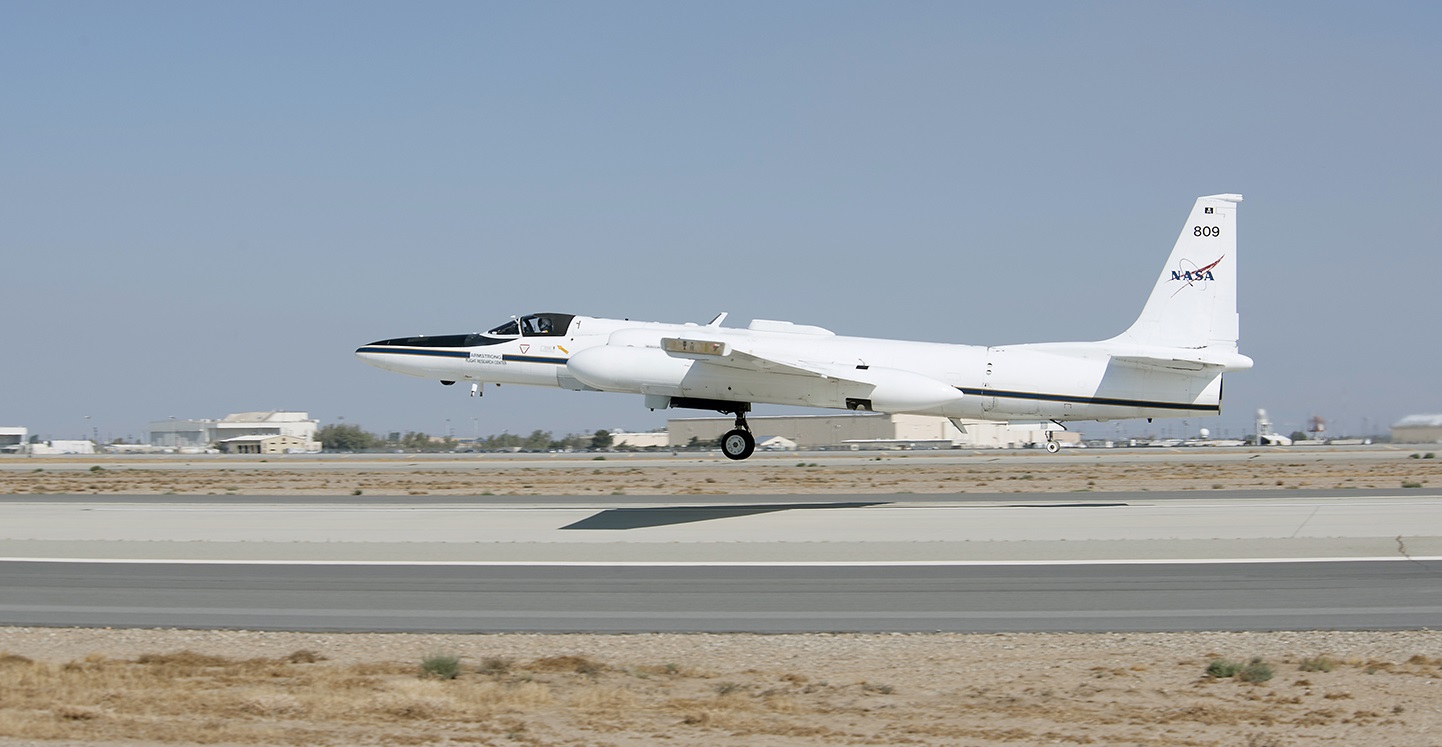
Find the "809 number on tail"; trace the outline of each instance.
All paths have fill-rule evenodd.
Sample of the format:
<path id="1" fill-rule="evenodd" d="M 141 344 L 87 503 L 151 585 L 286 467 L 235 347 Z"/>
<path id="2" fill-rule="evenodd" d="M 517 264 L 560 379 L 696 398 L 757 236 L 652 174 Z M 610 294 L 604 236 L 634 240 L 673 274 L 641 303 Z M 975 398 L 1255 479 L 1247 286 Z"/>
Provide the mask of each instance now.
<path id="1" fill-rule="evenodd" d="M 1219 237 L 1221 232 L 1219 227 L 1213 226 L 1199 226 L 1194 226 L 1194 236 L 1205 237 Z"/>

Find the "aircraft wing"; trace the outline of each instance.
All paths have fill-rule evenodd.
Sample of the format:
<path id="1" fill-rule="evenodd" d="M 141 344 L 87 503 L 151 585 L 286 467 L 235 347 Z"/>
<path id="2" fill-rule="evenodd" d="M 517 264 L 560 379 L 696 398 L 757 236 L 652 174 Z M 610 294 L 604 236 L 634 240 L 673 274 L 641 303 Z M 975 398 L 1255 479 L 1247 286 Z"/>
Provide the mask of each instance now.
<path id="1" fill-rule="evenodd" d="M 738 371 L 807 377 L 824 381 L 827 387 L 835 385 L 838 399 L 832 406 L 892 412 L 910 412 L 939 407 L 959 400 L 964 396 L 959 389 L 919 373 L 882 367 L 861 366 L 830 363 L 817 363 L 760 354 L 740 349 L 728 341 L 675 338 L 663 338 L 661 347 L 669 355 Z M 819 380 L 817 392 L 824 390 Z"/>
<path id="2" fill-rule="evenodd" d="M 766 373 L 822 379 L 829 385 L 839 385 L 839 401 L 830 407 L 841 407 L 842 402 L 853 410 L 878 410 L 886 412 L 911 412 L 943 406 L 963 397 L 960 389 L 913 371 L 900 371 L 882 366 L 861 366 L 799 361 L 737 349 L 733 342 L 721 340 L 702 340 L 683 337 L 663 337 L 659 346 L 667 355 L 738 371 Z"/>
<path id="3" fill-rule="evenodd" d="M 750 371 L 834 379 L 845 382 L 863 384 L 867 382 L 837 376 L 830 368 L 791 359 L 783 359 L 772 356 L 762 356 L 738 349 L 733 343 L 683 338 L 662 338 L 662 348 L 670 356 L 695 360 L 713 365 Z"/>

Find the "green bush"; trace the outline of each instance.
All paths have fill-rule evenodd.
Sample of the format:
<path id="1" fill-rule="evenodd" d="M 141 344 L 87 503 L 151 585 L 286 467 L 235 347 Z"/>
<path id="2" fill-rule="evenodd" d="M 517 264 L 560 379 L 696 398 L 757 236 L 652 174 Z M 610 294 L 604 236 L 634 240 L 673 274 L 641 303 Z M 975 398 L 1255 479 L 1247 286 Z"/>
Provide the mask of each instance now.
<path id="1" fill-rule="evenodd" d="M 1215 678 L 1230 678 L 1235 676 L 1241 669 L 1242 665 L 1238 663 L 1220 659 L 1212 661 L 1207 668 L 1206 672 L 1207 676 Z"/>
<path id="2" fill-rule="evenodd" d="M 1273 670 L 1259 658 L 1253 658 L 1249 663 L 1238 672 L 1237 677 L 1240 681 L 1251 683 L 1259 683 L 1269 681 L 1273 676 Z"/>
<path id="3" fill-rule="evenodd" d="M 426 657 L 421 664 L 422 676 L 446 680 L 455 679 L 460 673 L 460 659 L 456 656 L 444 654 L 437 654 Z"/>
<path id="4" fill-rule="evenodd" d="M 1260 683 L 1269 680 L 1273 677 L 1273 670 L 1259 657 L 1254 657 L 1250 662 L 1244 665 L 1240 663 L 1221 659 L 1214 660 L 1209 665 L 1206 672 L 1208 676 L 1215 678 L 1234 678 L 1240 681 L 1252 683 Z"/>

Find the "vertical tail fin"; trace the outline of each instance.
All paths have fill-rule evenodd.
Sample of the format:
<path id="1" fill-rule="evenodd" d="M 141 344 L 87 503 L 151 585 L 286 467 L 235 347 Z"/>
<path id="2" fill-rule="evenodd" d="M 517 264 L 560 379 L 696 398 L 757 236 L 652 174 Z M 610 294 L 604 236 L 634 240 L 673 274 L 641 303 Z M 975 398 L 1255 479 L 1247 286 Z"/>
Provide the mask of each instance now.
<path id="1" fill-rule="evenodd" d="M 1206 348 L 1222 352 L 1236 352 L 1239 333 L 1237 306 L 1237 234 L 1236 211 L 1242 195 L 1220 194 L 1198 198 L 1139 317 L 1128 330 L 1113 340 L 1143 345 L 1198 349 Z"/>

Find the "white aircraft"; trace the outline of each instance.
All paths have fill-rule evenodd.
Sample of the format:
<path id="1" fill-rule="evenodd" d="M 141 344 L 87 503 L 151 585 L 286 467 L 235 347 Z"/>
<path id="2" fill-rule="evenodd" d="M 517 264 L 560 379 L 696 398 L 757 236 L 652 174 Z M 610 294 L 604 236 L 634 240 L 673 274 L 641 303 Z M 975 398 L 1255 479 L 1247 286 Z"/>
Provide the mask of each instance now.
<path id="1" fill-rule="evenodd" d="M 1219 415 L 1223 373 L 1251 368 L 1253 360 L 1238 353 L 1236 208 L 1241 195 L 1223 194 L 1198 198 L 1138 318 L 1124 333 L 1105 341 L 979 346 L 839 336 L 820 327 L 757 319 L 745 329 L 721 327 L 725 312 L 706 325 L 642 322 L 547 312 L 515 318 L 485 333 L 394 338 L 367 344 L 355 352 L 365 362 L 384 369 L 452 384 L 469 380 L 473 397 L 486 382 L 640 394 L 650 409 L 691 408 L 734 414 L 736 427 L 721 438 L 724 455 L 737 461 L 751 456 L 756 444 L 744 417 L 755 403 L 946 416 L 961 426 L 961 419 L 1004 421 L 1048 432 L 1048 451 L 1059 449 L 1051 434 L 1069 421 Z"/>

